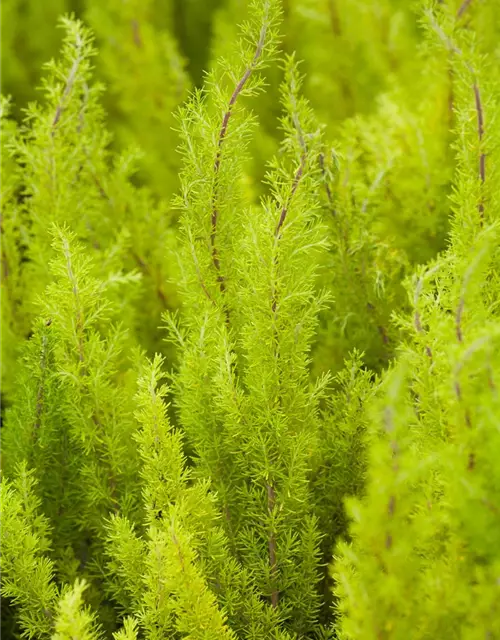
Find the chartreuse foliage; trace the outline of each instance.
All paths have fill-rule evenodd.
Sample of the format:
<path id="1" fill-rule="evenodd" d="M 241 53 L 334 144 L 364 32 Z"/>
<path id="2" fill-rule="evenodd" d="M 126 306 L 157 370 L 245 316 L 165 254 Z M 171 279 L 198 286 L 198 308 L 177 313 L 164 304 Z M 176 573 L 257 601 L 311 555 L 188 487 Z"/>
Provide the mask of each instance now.
<path id="1" fill-rule="evenodd" d="M 316 296 L 313 286 L 316 261 L 310 259 L 324 244 L 313 192 L 317 185 L 317 161 L 320 136 L 311 111 L 298 95 L 299 79 L 293 59 L 286 62 L 283 159 L 272 165 L 267 176 L 271 194 L 258 207 L 244 201 L 241 172 L 246 139 L 251 131 L 250 118 L 238 102 L 241 93 L 249 94 L 260 86 L 259 69 L 274 49 L 274 5 L 264 2 L 261 30 L 253 29 L 258 38 L 248 38 L 236 74 L 222 60 L 209 77 L 209 86 L 223 87 L 211 96 L 196 93 L 181 113 L 186 161 L 179 204 L 183 211 L 181 221 L 186 253 L 184 279 L 185 295 L 197 312 L 181 330 L 180 341 L 184 354 L 176 384 L 180 419 L 193 446 L 198 473 L 210 476 L 218 495 L 228 539 L 244 564 L 251 567 L 257 587 L 289 622 L 291 628 L 300 633 L 313 626 L 318 607 L 316 584 L 319 579 L 319 534 L 307 480 L 317 449 L 318 403 L 323 382 L 309 390 L 307 365 L 312 331 L 324 296 Z M 208 96 L 221 106 L 214 110 Z M 210 216 L 206 216 L 206 202 L 210 203 Z M 195 144 L 204 138 L 209 144 Z"/>
<path id="2" fill-rule="evenodd" d="M 2 631 L 6 638 L 114 640 L 232 640 L 500 638 L 498 404 L 500 326 L 498 321 L 500 168 L 498 1 L 211 0 L 75 1 L 38 3 L 5 0 L 3 10 L 2 185 L 2 416 L 1 559 Z"/>
<path id="3" fill-rule="evenodd" d="M 167 204 L 156 200 L 144 189 L 135 187 L 132 182 L 136 160 L 134 151 L 112 156 L 108 148 L 110 137 L 104 125 L 100 98 L 103 88 L 93 82 L 91 63 L 96 53 L 88 30 L 80 23 L 64 19 L 63 24 L 67 32 L 61 61 L 48 64 L 44 88 L 44 104 L 30 104 L 24 123 L 16 133 L 9 122 L 3 130 L 5 156 L 3 193 L 3 284 L 6 293 L 2 302 L 3 323 L 8 329 L 9 340 L 4 342 L 3 368 L 12 369 L 16 344 L 26 336 L 35 313 L 34 299 L 51 279 L 49 265 L 52 254 L 51 223 L 68 225 L 95 257 L 97 270 L 117 273 L 124 267 L 130 270 L 137 269 L 142 275 L 142 283 L 133 296 L 120 299 L 122 318 L 130 328 L 148 326 L 148 348 L 153 348 L 158 342 L 157 322 L 151 317 L 174 304 L 175 293 L 170 282 L 174 262 L 168 255 L 175 243 Z M 151 237 L 161 241 L 158 247 L 151 242 Z"/>
<path id="4" fill-rule="evenodd" d="M 484 57 L 473 34 L 464 30 L 460 21 L 445 8 L 429 7 L 424 15 L 426 28 L 449 55 L 453 78 L 455 145 L 457 161 L 453 189 L 451 229 L 448 247 L 438 258 L 421 269 L 406 283 L 413 312 L 398 319 L 405 333 L 398 360 L 387 376 L 378 402 L 373 411 L 373 441 L 366 499 L 350 503 L 352 544 L 340 544 L 335 569 L 339 610 L 341 614 L 340 638 L 478 638 L 499 636 L 498 587 L 498 466 L 495 453 L 498 449 L 498 399 L 496 386 L 499 373 L 498 344 L 499 329 L 496 293 L 498 277 L 498 172 L 499 168 L 498 81 L 495 66 Z"/>

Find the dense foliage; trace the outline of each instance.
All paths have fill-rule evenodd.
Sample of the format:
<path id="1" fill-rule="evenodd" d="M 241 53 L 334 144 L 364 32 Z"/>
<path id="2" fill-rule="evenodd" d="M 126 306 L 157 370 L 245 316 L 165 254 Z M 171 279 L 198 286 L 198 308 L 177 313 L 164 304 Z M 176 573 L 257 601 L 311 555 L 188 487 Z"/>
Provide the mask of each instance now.
<path id="1" fill-rule="evenodd" d="M 500 639 L 500 312 L 500 0 L 61 0 L 4 0 L 2 7 L 2 248 L 2 356 L 1 619 L 4 638 L 103 639 L 286 640 L 339 638 L 345 640 Z"/>

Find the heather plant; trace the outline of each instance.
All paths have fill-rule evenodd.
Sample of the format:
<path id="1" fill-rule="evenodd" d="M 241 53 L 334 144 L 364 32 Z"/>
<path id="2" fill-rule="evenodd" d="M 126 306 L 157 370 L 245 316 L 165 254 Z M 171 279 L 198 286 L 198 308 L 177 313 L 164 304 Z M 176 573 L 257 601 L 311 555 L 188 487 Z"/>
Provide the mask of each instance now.
<path id="1" fill-rule="evenodd" d="M 498 528 L 496 464 L 491 456 L 496 449 L 497 359 L 495 346 L 498 330 L 495 296 L 498 252 L 497 225 L 498 124 L 497 119 L 498 86 L 490 65 L 481 53 L 473 33 L 464 31 L 459 18 L 445 9 L 431 6 L 425 12 L 426 25 L 440 47 L 448 52 L 453 75 L 456 165 L 449 246 L 436 260 L 418 270 L 406 283 L 413 311 L 397 319 L 405 334 L 398 361 L 387 375 L 372 416 L 373 441 L 365 500 L 350 503 L 353 543 L 339 545 L 335 571 L 340 616 L 340 638 L 498 637 L 498 564 L 496 537 Z M 377 590 L 369 589 L 376 580 Z"/>
<path id="2" fill-rule="evenodd" d="M 3 341 L 2 367 L 12 369 L 16 344 L 26 336 L 35 313 L 34 299 L 51 279 L 49 265 L 52 254 L 51 224 L 67 224 L 96 257 L 96 268 L 118 274 L 123 267 L 140 272 L 142 285 L 135 298 L 140 314 L 136 316 L 131 298 L 120 299 L 122 319 L 130 328 L 144 326 L 145 347 L 153 350 L 158 341 L 158 321 L 150 319 L 165 309 L 174 306 L 176 297 L 172 274 L 175 263 L 168 255 L 176 243 L 171 227 L 172 217 L 167 203 L 154 197 L 147 189 L 134 186 L 133 179 L 137 163 L 137 153 L 133 150 L 113 154 L 109 149 L 110 136 L 106 128 L 100 100 L 103 88 L 92 78 L 92 61 L 96 53 L 88 30 L 81 23 L 65 19 L 62 25 L 67 33 L 61 60 L 48 64 L 44 104 L 30 104 L 24 123 L 15 131 L 13 122 L 7 120 L 3 133 L 5 161 L 2 205 L 3 209 L 4 295 L 2 299 L 3 324 L 10 329 L 10 339 Z M 148 240 L 153 237 L 160 241 L 158 247 Z"/>
<path id="3" fill-rule="evenodd" d="M 190 272 L 185 273 L 187 293 L 198 308 L 197 323 L 186 328 L 181 339 L 186 354 L 177 383 L 181 421 L 193 443 L 201 472 L 210 476 L 218 493 L 230 540 L 244 562 L 253 567 L 256 583 L 275 609 L 281 601 L 282 616 L 290 617 L 292 626 L 303 632 L 314 623 L 317 608 L 318 550 L 319 535 L 308 496 L 308 473 L 316 446 L 317 402 L 324 380 L 309 391 L 307 379 L 308 345 L 321 299 L 312 289 L 315 265 L 305 257 L 322 250 L 321 228 L 310 196 L 316 183 L 319 135 L 310 110 L 298 95 L 299 79 L 293 60 L 286 61 L 284 151 L 290 158 L 273 166 L 267 176 L 272 194 L 258 207 L 253 206 L 243 220 L 234 215 L 245 208 L 237 170 L 250 120 L 237 106 L 238 92 L 255 90 L 259 82 L 257 74 L 262 60 L 273 51 L 274 6 L 268 2 L 256 40 L 248 46 L 247 61 L 235 76 L 236 88 L 229 85 L 225 95 L 214 96 L 226 107 L 222 120 L 205 112 L 202 96 L 196 95 L 196 109 L 188 105 L 180 117 L 191 125 L 185 132 L 187 161 L 184 181 L 199 179 L 194 169 L 201 166 L 215 174 L 208 180 L 183 185 L 183 230 L 191 260 Z M 212 149 L 198 145 L 199 152 L 214 158 L 213 164 L 191 154 L 198 128 L 212 125 L 219 135 L 202 137 L 212 141 Z M 211 202 L 212 212 L 209 220 L 199 215 L 205 201 Z M 205 362 L 204 350 L 213 351 L 212 361 Z M 205 385 L 195 384 L 193 376 L 205 379 Z M 308 597 L 301 601 L 298 594 L 306 592 Z M 202 187 L 210 189 L 207 198 Z"/>
<path id="4" fill-rule="evenodd" d="M 500 638 L 498 607 L 498 320 L 499 25 L 497 0 L 398 1 L 296 0 L 134 0 L 49 2 L 44 15 L 36 3 L 5 0 L 1 121 L 2 346 L 1 623 L 5 638 L 116 640 L 164 639 L 229 640 Z"/>

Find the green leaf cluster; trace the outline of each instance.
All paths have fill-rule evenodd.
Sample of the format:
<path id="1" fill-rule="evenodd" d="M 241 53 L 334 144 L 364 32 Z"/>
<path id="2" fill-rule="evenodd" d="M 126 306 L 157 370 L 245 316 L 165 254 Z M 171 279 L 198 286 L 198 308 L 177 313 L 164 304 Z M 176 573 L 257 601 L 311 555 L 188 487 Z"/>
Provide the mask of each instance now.
<path id="1" fill-rule="evenodd" d="M 202 3 L 191 0 L 57 0 L 42 6 L 32 1 L 5 0 L 3 9 L 1 129 L 2 422 L 1 553 L 2 632 L 9 638 L 105 640 L 238 640 L 499 639 L 499 337 L 500 85 L 498 0 L 212 0 Z"/>

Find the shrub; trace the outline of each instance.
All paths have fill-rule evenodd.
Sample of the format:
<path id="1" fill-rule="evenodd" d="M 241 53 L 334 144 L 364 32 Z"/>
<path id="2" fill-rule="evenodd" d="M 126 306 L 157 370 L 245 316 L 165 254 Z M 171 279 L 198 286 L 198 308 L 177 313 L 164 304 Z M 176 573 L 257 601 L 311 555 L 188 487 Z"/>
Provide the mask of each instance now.
<path id="1" fill-rule="evenodd" d="M 498 260 L 499 157 L 498 15 L 494 2 L 278 0 L 53 2 L 42 17 L 36 4 L 9 0 L 4 11 L 6 60 L 2 104 L 2 306 L 2 630 L 7 638 L 102 639 L 315 639 L 499 638 L 498 441 Z M 60 55 L 44 66 L 40 100 L 31 102 L 42 56 Z M 52 21 L 61 13 L 62 44 Z"/>

